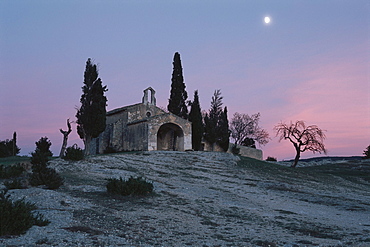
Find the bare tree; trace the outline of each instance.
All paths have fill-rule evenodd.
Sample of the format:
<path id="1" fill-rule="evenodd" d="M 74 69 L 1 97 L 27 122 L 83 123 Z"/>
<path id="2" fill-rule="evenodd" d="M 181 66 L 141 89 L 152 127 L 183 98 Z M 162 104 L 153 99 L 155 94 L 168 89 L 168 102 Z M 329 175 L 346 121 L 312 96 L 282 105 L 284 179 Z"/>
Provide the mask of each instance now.
<path id="1" fill-rule="evenodd" d="M 64 157 L 66 149 L 68 138 L 68 136 L 71 132 L 72 131 L 70 121 L 69 123 L 69 119 L 67 119 L 67 125 L 68 129 L 69 130 L 65 131 L 61 129 L 60 130 L 60 131 L 63 135 L 63 142 L 60 153 L 59 157 L 61 158 Z"/>
<path id="2" fill-rule="evenodd" d="M 250 116 L 246 114 L 241 114 L 237 112 L 234 114 L 230 124 L 231 135 L 234 140 L 236 145 L 241 145 L 248 139 L 252 139 L 257 142 L 261 145 L 266 145 L 270 139 L 267 131 L 259 126 L 260 113 L 254 114 Z"/>
<path id="3" fill-rule="evenodd" d="M 323 143 L 323 142 L 326 137 L 323 130 L 321 130 L 318 126 L 314 125 L 306 126 L 305 121 L 296 121 L 296 123 L 291 122 L 289 126 L 288 124 L 280 123 L 273 128 L 276 132 L 276 136 L 280 135 L 279 141 L 288 139 L 294 146 L 296 151 L 296 155 L 292 167 L 296 167 L 297 164 L 300 158 L 301 153 L 307 151 L 311 151 L 314 153 L 318 152 L 319 153 L 324 152 L 326 155 L 327 151 Z"/>

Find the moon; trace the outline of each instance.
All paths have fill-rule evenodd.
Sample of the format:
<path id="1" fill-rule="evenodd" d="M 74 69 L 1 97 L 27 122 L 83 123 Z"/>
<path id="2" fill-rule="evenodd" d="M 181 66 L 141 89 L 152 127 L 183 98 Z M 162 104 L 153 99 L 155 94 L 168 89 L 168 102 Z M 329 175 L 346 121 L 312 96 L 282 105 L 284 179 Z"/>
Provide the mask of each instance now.
<path id="1" fill-rule="evenodd" d="M 264 22 L 267 24 L 269 24 L 271 20 L 270 17 L 266 16 L 265 18 L 264 16 Z"/>

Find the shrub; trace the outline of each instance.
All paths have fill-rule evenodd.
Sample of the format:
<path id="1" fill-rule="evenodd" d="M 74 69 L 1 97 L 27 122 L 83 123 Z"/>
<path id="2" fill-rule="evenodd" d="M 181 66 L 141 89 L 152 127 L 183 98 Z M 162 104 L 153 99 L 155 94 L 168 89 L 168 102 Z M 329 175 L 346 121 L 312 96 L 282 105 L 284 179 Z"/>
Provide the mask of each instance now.
<path id="1" fill-rule="evenodd" d="M 241 145 L 246 146 L 252 148 L 256 148 L 255 144 L 255 140 L 252 138 L 248 138 L 249 137 L 245 138 L 242 142 Z"/>
<path id="2" fill-rule="evenodd" d="M 15 189 L 26 189 L 27 187 L 28 182 L 27 179 L 23 178 L 16 178 L 11 181 L 8 181 L 4 182 L 4 184 L 8 190 Z"/>
<path id="3" fill-rule="evenodd" d="M 10 165 L 6 166 L 4 165 L 0 165 L 0 178 L 3 179 L 17 177 L 21 175 L 25 170 L 25 168 L 19 163 L 15 165 Z"/>
<path id="4" fill-rule="evenodd" d="M 58 189 L 63 183 L 64 182 L 62 177 L 57 173 L 55 169 L 47 167 L 47 165 L 45 164 L 34 164 L 32 168 L 33 172 L 30 176 L 30 184 L 33 186 L 46 185 L 48 190 L 49 189 Z"/>
<path id="5" fill-rule="evenodd" d="M 278 158 L 267 156 L 269 157 L 265 160 L 268 161 L 275 161 L 276 163 L 277 159 Z"/>
<path id="6" fill-rule="evenodd" d="M 63 178 L 52 168 L 47 167 L 47 163 L 49 159 L 52 155 L 52 153 L 49 149 L 51 144 L 47 137 L 43 137 L 36 143 L 36 147 L 35 152 L 31 153 L 32 154 L 31 163 L 33 164 L 32 169 L 32 173 L 30 176 L 30 184 L 33 186 L 46 185 L 47 189 L 56 189 L 60 187 L 63 183 Z"/>
<path id="7" fill-rule="evenodd" d="M 117 153 L 117 150 L 114 148 L 110 146 L 108 146 L 104 151 L 105 154 L 116 153 Z"/>
<path id="8" fill-rule="evenodd" d="M 0 236 L 9 235 L 17 235 L 25 233 L 28 229 L 34 225 L 40 226 L 44 226 L 50 223 L 49 221 L 44 219 L 43 215 L 38 213 L 35 215 L 31 212 L 36 209 L 35 204 L 23 201 L 24 199 L 13 201 L 9 199 L 9 195 L 6 195 L 7 190 L 0 192 Z"/>
<path id="9" fill-rule="evenodd" d="M 2 141 L 0 141 L 0 157 L 7 157 L 14 156 L 20 153 L 20 148 L 16 145 L 16 141 L 14 139 L 10 140 L 6 139 L 8 140 Z"/>
<path id="10" fill-rule="evenodd" d="M 234 144 L 231 149 L 231 151 L 234 155 L 238 155 L 240 152 L 240 148 L 238 148 L 236 144 Z"/>
<path id="11" fill-rule="evenodd" d="M 82 149 L 77 146 L 77 144 L 75 144 L 72 146 L 67 148 L 64 157 L 63 155 L 63 159 L 68 160 L 72 160 L 76 161 L 81 160 L 84 158 L 84 153 Z"/>
<path id="12" fill-rule="evenodd" d="M 120 179 L 109 179 L 107 184 L 106 186 L 109 193 L 117 194 L 125 196 L 132 195 L 144 195 L 152 192 L 153 190 L 153 184 L 144 180 L 142 177 L 135 178 L 131 176 L 128 180 L 123 180 L 121 176 Z"/>
<path id="13" fill-rule="evenodd" d="M 31 154 L 32 155 L 31 162 L 33 164 L 46 164 L 51 156 L 52 156 L 52 152 L 50 150 L 51 143 L 48 139 L 47 137 L 46 137 L 39 138 L 41 139 L 34 144 L 36 144 L 36 148 L 34 153 L 33 151 Z"/>

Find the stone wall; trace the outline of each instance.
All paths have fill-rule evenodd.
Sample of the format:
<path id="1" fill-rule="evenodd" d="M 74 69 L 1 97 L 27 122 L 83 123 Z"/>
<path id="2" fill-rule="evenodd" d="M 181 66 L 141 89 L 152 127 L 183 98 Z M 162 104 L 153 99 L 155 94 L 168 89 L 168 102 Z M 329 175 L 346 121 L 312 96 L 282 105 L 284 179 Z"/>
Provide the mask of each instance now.
<path id="1" fill-rule="evenodd" d="M 241 156 L 248 157 L 260 160 L 263 160 L 263 154 L 262 150 L 254 148 L 252 148 L 244 146 L 237 145 L 237 149 L 238 147 L 240 149 L 240 153 L 239 153 Z M 232 153 L 232 147 L 235 145 L 232 143 L 230 143 L 228 152 L 231 153 Z"/>
<path id="2" fill-rule="evenodd" d="M 165 124 L 169 124 L 170 123 L 178 126 L 183 132 L 183 146 L 180 151 L 184 151 L 192 148 L 191 139 L 191 124 L 190 122 L 175 115 L 170 113 L 166 113 L 159 115 L 155 116 L 148 121 L 148 150 L 150 151 L 157 150 L 157 134 L 161 126 Z"/>
<path id="3" fill-rule="evenodd" d="M 148 151 L 148 126 L 147 122 L 140 122 L 135 124 L 131 124 L 127 126 L 127 130 L 125 134 L 125 137 L 123 141 L 124 142 L 124 146 L 123 151 Z"/>
<path id="4" fill-rule="evenodd" d="M 145 104 L 142 103 L 116 109 L 108 112 L 106 122 L 107 126 L 104 132 L 97 138 L 93 139 L 93 143 L 91 149 L 91 153 L 102 153 L 108 148 L 112 148 L 116 151 L 146 151 L 157 150 L 157 136 L 159 128 L 166 124 L 175 124 L 179 129 L 180 136 L 177 140 L 178 144 L 177 150 L 182 151 L 192 148 L 191 139 L 191 123 L 188 121 L 173 114 L 164 112 L 164 111 L 152 104 Z"/>

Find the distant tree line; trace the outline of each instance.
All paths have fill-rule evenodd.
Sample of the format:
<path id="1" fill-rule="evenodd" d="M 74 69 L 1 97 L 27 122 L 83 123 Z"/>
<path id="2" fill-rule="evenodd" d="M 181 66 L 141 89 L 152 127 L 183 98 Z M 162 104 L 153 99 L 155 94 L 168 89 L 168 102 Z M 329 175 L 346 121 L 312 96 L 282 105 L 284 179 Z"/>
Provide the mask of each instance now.
<path id="1" fill-rule="evenodd" d="M 7 139 L 4 141 L 0 141 L 0 157 L 6 157 L 15 156 L 19 153 L 21 149 L 17 146 L 16 141 L 17 143 L 17 136 L 16 132 L 13 133 L 13 137 L 11 140 Z"/>

